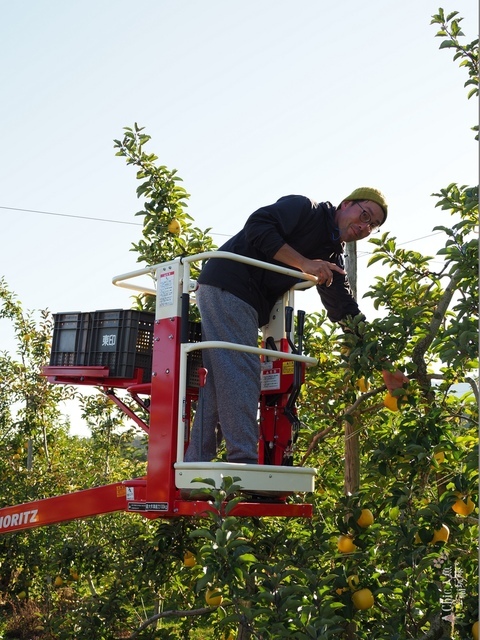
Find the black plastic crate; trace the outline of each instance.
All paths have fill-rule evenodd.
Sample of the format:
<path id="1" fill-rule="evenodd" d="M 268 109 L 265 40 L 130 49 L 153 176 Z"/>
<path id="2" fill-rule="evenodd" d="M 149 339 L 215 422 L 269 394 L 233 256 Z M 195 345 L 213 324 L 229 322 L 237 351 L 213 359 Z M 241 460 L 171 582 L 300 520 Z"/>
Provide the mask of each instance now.
<path id="1" fill-rule="evenodd" d="M 143 369 L 143 382 L 150 382 L 152 369 L 152 351 L 155 313 L 132 310 L 116 310 L 94 311 L 93 316 L 87 364 L 91 366 L 108 366 L 110 377 L 127 378 L 133 378 L 135 369 L 139 368 Z"/>
<path id="2" fill-rule="evenodd" d="M 89 343 L 89 331 L 91 327 L 92 319 L 92 313 L 72 312 L 67 313 L 59 313 L 53 315 L 54 325 L 51 354 L 50 357 L 50 366 L 83 366 L 87 364 L 88 349 Z"/>
<path id="3" fill-rule="evenodd" d="M 109 377 L 124 378 L 132 378 L 137 367 L 143 369 L 143 382 L 149 382 L 151 378 L 154 322 L 154 313 L 129 310 L 117 309 L 91 312 L 54 313 L 54 328 L 50 361 L 50 366 L 105 366 L 109 368 Z M 201 350 L 188 353 L 187 359 L 187 387 L 199 388 L 198 370 L 203 364 Z M 188 331 L 188 343 L 201 342 L 201 322 L 189 322 Z"/>

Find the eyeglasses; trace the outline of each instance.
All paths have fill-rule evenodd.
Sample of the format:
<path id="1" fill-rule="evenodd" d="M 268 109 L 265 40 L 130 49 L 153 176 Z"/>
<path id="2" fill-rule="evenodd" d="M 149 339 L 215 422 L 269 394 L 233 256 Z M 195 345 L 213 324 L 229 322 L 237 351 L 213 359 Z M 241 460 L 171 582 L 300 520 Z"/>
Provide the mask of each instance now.
<path id="1" fill-rule="evenodd" d="M 368 225 L 369 231 L 370 233 L 374 233 L 378 232 L 380 227 L 380 223 L 372 222 L 372 215 L 366 210 L 362 206 L 359 201 L 357 204 L 361 210 L 360 216 L 359 217 L 362 222 Z"/>

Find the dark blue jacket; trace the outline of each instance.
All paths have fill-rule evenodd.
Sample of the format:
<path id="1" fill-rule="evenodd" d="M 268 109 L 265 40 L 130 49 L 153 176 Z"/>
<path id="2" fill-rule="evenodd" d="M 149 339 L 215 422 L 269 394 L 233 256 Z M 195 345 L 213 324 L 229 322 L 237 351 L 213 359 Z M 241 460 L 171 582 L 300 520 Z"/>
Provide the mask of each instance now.
<path id="1" fill-rule="evenodd" d="M 223 245 L 220 249 L 275 264 L 282 264 L 272 258 L 285 242 L 306 258 L 326 260 L 344 268 L 343 244 L 338 239 L 338 229 L 334 223 L 335 208 L 329 202 L 317 203 L 304 196 L 290 195 L 281 198 L 274 204 L 260 208 L 249 217 L 243 229 Z M 295 284 L 294 278 L 228 260 L 215 258 L 208 261 L 202 270 L 198 282 L 224 289 L 253 306 L 258 312 L 260 327 L 269 321 L 270 312 L 278 297 Z M 360 313 L 346 277 L 334 271 L 332 286 L 318 285 L 317 289 L 331 321 L 340 321 L 349 316 L 354 316 Z"/>

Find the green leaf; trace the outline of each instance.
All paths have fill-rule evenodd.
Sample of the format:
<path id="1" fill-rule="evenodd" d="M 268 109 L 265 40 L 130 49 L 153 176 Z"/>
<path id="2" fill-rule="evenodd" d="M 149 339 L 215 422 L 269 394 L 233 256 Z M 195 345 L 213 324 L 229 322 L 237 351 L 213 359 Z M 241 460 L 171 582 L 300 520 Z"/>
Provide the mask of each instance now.
<path id="1" fill-rule="evenodd" d="M 203 528 L 192 531 L 192 532 L 189 533 L 189 537 L 194 538 L 206 538 L 212 541 L 213 542 L 215 542 L 215 538 L 213 534 L 207 529 Z"/>
<path id="2" fill-rule="evenodd" d="M 450 13 L 449 13 L 445 19 L 445 22 L 450 22 L 453 18 L 459 14 L 459 12 L 458 11 L 454 11 Z"/>
<path id="3" fill-rule="evenodd" d="M 257 561 L 257 559 L 253 554 L 249 553 L 246 553 L 239 556 L 238 559 L 241 562 L 248 563 L 252 563 Z"/>
<path id="4" fill-rule="evenodd" d="M 200 593 L 209 583 L 211 579 L 211 576 L 207 574 L 206 573 L 203 577 L 198 580 L 195 586 L 195 591 L 196 593 Z"/>
<path id="5" fill-rule="evenodd" d="M 205 478 L 197 477 L 191 480 L 192 483 L 201 483 L 209 485 L 213 487 L 214 488 L 216 488 L 216 483 L 214 479 L 210 478 Z"/>
<path id="6" fill-rule="evenodd" d="M 228 515 L 234 507 L 241 503 L 245 501 L 245 499 L 243 496 L 239 496 L 228 501 L 225 507 L 225 514 Z"/>

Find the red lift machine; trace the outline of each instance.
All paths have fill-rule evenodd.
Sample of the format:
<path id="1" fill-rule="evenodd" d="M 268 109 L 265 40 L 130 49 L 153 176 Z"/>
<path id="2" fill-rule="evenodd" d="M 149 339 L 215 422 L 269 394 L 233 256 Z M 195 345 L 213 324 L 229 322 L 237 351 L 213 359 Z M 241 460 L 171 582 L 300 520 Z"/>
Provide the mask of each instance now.
<path id="1" fill-rule="evenodd" d="M 156 314 L 117 310 L 75 315 L 74 330 L 64 330 L 73 314 L 56 314 L 51 363 L 42 370 L 50 383 L 95 386 L 105 393 L 123 412 L 148 434 L 147 474 L 142 477 L 0 509 L 0 532 L 4 533 L 117 511 L 133 512 L 151 519 L 201 515 L 213 507 L 207 500 L 195 498 L 194 489 L 210 486 L 193 480 L 211 478 L 219 488 L 224 477 L 236 477 L 245 499 L 229 512 L 236 516 L 274 516 L 311 517 L 312 505 L 293 501 L 290 497 L 314 491 L 315 469 L 293 466 L 294 444 L 299 425 L 295 404 L 304 378 L 305 366 L 316 364 L 316 360 L 302 354 L 303 312 L 299 311 L 297 317 L 297 345 L 292 338 L 294 290 L 312 286 L 316 281 L 313 277 L 289 269 L 224 252 L 210 252 L 181 258 L 116 277 L 112 282 L 121 287 L 156 295 Z M 259 464 L 252 465 L 223 462 L 184 462 L 193 410 L 198 401 L 206 373 L 201 364 L 201 351 L 209 348 L 220 348 L 257 353 L 262 362 L 262 390 L 259 405 Z M 200 323 L 189 322 L 189 310 L 196 283 L 189 278 L 191 262 L 217 258 L 227 258 L 293 276 L 300 282 L 275 304 L 268 324 L 263 329 L 262 348 L 255 348 L 226 342 L 201 342 Z M 128 393 L 140 409 L 132 410 L 118 394 L 118 390 Z M 119 314 L 125 314 L 130 322 L 128 329 L 118 327 Z M 137 283 L 146 276 L 150 276 L 149 286 Z M 152 276 L 157 286 L 151 288 Z"/>

